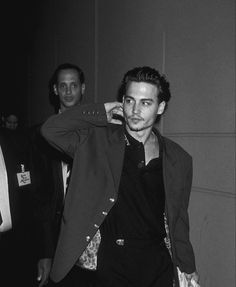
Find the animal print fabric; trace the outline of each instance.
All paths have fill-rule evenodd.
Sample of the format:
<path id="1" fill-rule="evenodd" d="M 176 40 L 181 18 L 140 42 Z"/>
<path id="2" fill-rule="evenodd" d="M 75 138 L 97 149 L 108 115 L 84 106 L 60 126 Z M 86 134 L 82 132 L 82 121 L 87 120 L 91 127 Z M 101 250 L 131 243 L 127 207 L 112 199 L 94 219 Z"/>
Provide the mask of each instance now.
<path id="1" fill-rule="evenodd" d="M 92 270 L 96 270 L 97 266 L 97 253 L 101 240 L 101 236 L 99 228 L 95 235 L 90 242 L 85 250 L 82 254 L 79 260 L 79 266 L 86 269 Z"/>

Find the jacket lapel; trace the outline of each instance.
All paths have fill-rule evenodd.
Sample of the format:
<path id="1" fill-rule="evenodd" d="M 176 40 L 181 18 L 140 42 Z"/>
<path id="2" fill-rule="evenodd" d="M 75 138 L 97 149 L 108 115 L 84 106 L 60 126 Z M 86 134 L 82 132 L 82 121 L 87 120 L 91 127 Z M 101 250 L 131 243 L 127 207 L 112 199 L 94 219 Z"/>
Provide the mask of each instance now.
<path id="1" fill-rule="evenodd" d="M 159 134 L 158 133 L 159 140 L 161 140 L 163 148 L 163 176 L 165 191 L 167 198 L 171 192 L 172 189 L 171 188 L 173 181 L 175 177 L 175 171 L 176 159 L 173 153 L 171 153 L 171 150 L 165 140 L 166 139 Z"/>
<path id="2" fill-rule="evenodd" d="M 110 167 L 114 182 L 116 192 L 118 193 L 119 184 L 123 165 L 125 146 L 124 130 L 123 126 L 117 126 L 111 125 L 111 131 L 108 137 L 108 146 L 107 155 L 109 166 Z"/>

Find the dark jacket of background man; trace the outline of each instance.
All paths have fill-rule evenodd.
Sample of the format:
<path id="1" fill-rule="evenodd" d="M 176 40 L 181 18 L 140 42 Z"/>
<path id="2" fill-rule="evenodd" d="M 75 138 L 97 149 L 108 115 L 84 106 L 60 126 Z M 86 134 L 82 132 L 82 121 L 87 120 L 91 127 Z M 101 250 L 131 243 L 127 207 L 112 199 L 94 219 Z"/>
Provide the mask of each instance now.
<path id="1" fill-rule="evenodd" d="M 0 144 L 5 164 L 7 175 L 10 210 L 12 225 L 10 229 L 0 233 L 0 259 L 1 281 L 5 282 L 6 286 L 25 286 L 29 287 L 36 286 L 36 265 L 37 253 L 41 242 L 35 212 L 37 209 L 36 191 L 37 185 L 41 180 L 38 176 L 34 167 L 35 162 L 27 135 L 21 132 L 12 131 L 4 129 L 0 129 Z M 16 176 L 24 170 L 30 172 L 30 183 L 20 187 Z"/>

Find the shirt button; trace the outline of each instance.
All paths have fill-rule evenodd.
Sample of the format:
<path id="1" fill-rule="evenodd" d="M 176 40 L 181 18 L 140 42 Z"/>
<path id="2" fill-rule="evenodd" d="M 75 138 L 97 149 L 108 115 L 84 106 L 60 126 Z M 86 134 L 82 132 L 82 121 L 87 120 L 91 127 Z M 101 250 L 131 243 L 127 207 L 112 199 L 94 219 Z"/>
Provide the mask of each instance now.
<path id="1" fill-rule="evenodd" d="M 143 168 L 144 166 L 144 161 L 140 161 L 142 162 L 138 163 L 138 168 Z"/>
<path id="2" fill-rule="evenodd" d="M 109 213 L 106 212 L 104 211 L 101 213 L 105 216 Z"/>
<path id="3" fill-rule="evenodd" d="M 115 199 L 113 198 L 109 198 L 110 203 L 111 202 L 115 202 Z"/>
<path id="4" fill-rule="evenodd" d="M 86 236 L 86 241 L 88 242 L 90 240 L 90 236 Z"/>

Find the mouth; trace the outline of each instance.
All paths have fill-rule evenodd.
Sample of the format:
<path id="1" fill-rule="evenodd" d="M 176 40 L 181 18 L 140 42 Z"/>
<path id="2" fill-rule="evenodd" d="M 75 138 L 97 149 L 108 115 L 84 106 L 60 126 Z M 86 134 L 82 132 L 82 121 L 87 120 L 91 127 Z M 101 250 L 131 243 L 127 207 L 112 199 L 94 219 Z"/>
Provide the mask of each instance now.
<path id="1" fill-rule="evenodd" d="M 130 117 L 129 119 L 131 122 L 136 124 L 137 123 L 138 123 L 143 120 L 142 118 L 134 117 Z"/>
<path id="2" fill-rule="evenodd" d="M 66 102 L 70 102 L 73 101 L 74 97 L 72 96 L 65 96 L 64 99 Z"/>

